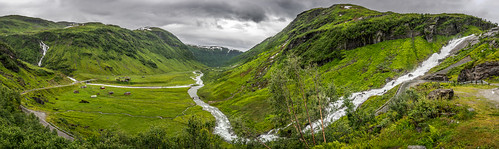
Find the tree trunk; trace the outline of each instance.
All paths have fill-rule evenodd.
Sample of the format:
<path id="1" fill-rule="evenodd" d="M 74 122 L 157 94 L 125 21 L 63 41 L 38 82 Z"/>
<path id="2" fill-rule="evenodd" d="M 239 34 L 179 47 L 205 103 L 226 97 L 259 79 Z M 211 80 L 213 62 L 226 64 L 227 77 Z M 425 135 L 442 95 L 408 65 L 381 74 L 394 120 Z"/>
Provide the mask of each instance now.
<path id="1" fill-rule="evenodd" d="M 325 136 L 325 132 L 323 119 L 322 110 L 321 100 L 319 95 L 318 84 L 320 80 L 317 78 L 319 77 L 317 72 L 316 71 L 316 76 L 314 80 L 315 80 L 315 87 L 317 94 L 317 98 L 319 106 L 320 116 L 321 120 L 321 124 L 323 136 L 323 140 L 326 145 L 327 142 Z"/>
<path id="2" fill-rule="evenodd" d="M 310 126 L 312 131 L 311 130 L 312 135 L 312 139 L 315 146 L 316 144 L 314 132 L 314 128 L 310 118 L 308 107 L 307 105 L 307 101 L 305 97 L 304 88 L 303 82 L 302 82 L 300 77 L 298 68 L 295 67 L 295 72 L 299 86 L 302 96 L 302 100 L 303 100 L 305 106 L 306 112 Z"/>
<path id="3" fill-rule="evenodd" d="M 303 142 L 305 143 L 307 148 L 309 147 L 308 143 L 305 139 L 299 122 L 294 109 L 294 105 L 292 99 L 287 96 L 285 96 L 286 98 L 286 103 L 287 105 L 289 100 L 291 103 L 291 110 L 295 120 L 295 128 L 297 128 L 297 130 L 300 134 L 302 139 L 302 143 Z M 286 85 L 283 85 L 283 88 L 285 88 L 285 91 L 289 92 L 289 90 Z M 290 109 L 289 107 L 288 110 Z"/>

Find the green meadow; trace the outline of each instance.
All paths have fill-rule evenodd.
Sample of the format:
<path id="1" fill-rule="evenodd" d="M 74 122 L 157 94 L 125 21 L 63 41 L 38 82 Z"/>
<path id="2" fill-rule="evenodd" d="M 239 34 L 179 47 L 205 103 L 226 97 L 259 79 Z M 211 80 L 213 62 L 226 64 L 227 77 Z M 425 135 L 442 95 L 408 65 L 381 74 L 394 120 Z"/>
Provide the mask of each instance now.
<path id="1" fill-rule="evenodd" d="M 214 119 L 209 112 L 204 111 L 194 103 L 187 93 L 188 88 L 158 89 L 137 89 L 115 88 L 107 87 L 101 90 L 99 86 L 92 86 L 88 85 L 87 88 L 81 88 L 82 84 L 68 87 L 51 89 L 28 93 L 24 96 L 30 101 L 24 100 L 29 108 L 46 112 L 48 114 L 47 121 L 51 122 L 56 125 L 78 136 L 84 136 L 97 135 L 99 131 L 109 130 L 110 131 L 119 131 L 133 135 L 148 130 L 152 127 L 162 127 L 169 131 L 169 135 L 175 135 L 184 128 L 189 118 L 195 115 L 205 121 L 213 121 Z M 44 105 L 35 103 L 32 97 L 38 97 L 45 101 Z M 132 95 L 125 95 L 124 92 L 130 92 Z M 97 98 L 91 98 L 92 95 L 97 95 Z M 89 103 L 81 103 L 86 100 Z M 108 94 L 112 91 L 115 94 Z M 80 93 L 73 93 L 76 91 Z"/>
<path id="2" fill-rule="evenodd" d="M 183 72 L 171 72 L 162 74 L 142 75 L 110 75 L 88 74 L 79 74 L 75 75 L 76 80 L 82 80 L 97 79 L 94 81 L 91 82 L 93 83 L 108 84 L 115 85 L 138 86 L 166 86 L 185 85 L 194 84 L 195 82 L 191 77 L 196 76 L 190 71 Z M 127 82 L 122 82 L 115 80 L 121 78 L 121 80 L 124 80 L 124 77 L 129 77 L 131 81 Z"/>

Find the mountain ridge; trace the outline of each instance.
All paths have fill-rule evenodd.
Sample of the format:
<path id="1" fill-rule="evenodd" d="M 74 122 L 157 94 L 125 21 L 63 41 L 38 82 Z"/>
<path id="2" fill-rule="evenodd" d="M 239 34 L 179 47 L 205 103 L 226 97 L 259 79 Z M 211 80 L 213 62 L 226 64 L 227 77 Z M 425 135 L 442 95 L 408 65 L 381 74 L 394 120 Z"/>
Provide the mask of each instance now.
<path id="1" fill-rule="evenodd" d="M 220 46 L 209 46 L 191 45 L 187 45 L 189 49 L 194 55 L 195 59 L 208 66 L 213 67 L 218 67 L 232 65 L 231 60 L 244 52 L 241 52 L 241 51 Z"/>
<path id="2" fill-rule="evenodd" d="M 197 69 L 202 67 L 199 63 L 195 61 L 193 55 L 181 41 L 171 33 L 160 28 L 152 27 L 148 30 L 130 30 L 114 25 L 106 25 L 96 22 L 89 22 L 67 28 L 52 28 L 41 30 L 27 34 L 21 33 L 4 36 L 0 37 L 0 40 L 8 44 L 15 49 L 16 54 L 19 55 L 21 60 L 34 64 L 41 58 L 39 43 L 43 41 L 50 47 L 45 58 L 43 60 L 43 66 L 69 74 L 76 71 L 88 73 L 107 74 L 140 74 L 163 73 L 174 71 L 183 71 Z M 15 16 L 18 18 L 24 18 L 21 16 Z"/>

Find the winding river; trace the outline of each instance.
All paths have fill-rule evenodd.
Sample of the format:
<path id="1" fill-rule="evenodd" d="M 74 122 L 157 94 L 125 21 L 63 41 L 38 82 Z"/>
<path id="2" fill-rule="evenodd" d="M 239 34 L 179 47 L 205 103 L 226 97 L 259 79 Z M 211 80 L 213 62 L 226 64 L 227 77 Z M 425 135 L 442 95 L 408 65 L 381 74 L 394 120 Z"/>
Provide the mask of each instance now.
<path id="1" fill-rule="evenodd" d="M 203 82 L 201 78 L 203 75 L 203 73 L 199 72 L 199 76 L 198 74 L 194 79 L 196 82 L 197 86 L 192 86 L 188 91 L 188 93 L 195 103 L 203 108 L 203 110 L 210 112 L 215 118 L 216 120 L 216 125 L 214 131 L 214 133 L 220 136 L 225 140 L 227 141 L 231 141 L 237 138 L 237 134 L 236 136 L 232 131 L 232 127 L 226 115 L 223 114 L 218 108 L 211 106 L 208 104 L 202 101 L 197 94 L 197 92 L 200 88 L 204 86 Z"/>

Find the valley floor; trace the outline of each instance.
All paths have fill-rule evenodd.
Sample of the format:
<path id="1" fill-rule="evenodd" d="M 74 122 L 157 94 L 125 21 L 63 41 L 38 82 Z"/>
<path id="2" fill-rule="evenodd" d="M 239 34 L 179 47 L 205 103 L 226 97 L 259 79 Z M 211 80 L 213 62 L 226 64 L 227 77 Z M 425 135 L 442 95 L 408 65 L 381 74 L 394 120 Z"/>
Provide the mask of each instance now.
<path id="1" fill-rule="evenodd" d="M 191 86 L 179 83 L 187 83 L 191 84 L 196 83 L 191 79 L 194 73 L 177 73 L 143 76 L 131 76 L 133 80 L 124 85 L 123 82 L 111 81 L 110 76 L 84 75 L 78 76 L 96 76 L 98 82 L 113 82 L 114 85 L 85 84 L 86 81 L 78 82 L 71 84 L 30 90 L 23 93 L 24 97 L 23 104 L 30 109 L 37 110 L 38 115 L 42 114 L 47 116 L 39 116 L 42 123 L 50 123 L 59 127 L 66 131 L 79 137 L 84 137 L 98 134 L 101 131 L 120 131 L 126 134 L 136 134 L 148 130 L 153 127 L 158 127 L 166 129 L 169 135 L 175 136 L 186 127 L 187 122 L 190 117 L 195 116 L 207 122 L 214 121 L 213 116 L 194 103 L 187 93 L 187 89 Z M 148 86 L 152 86 L 155 88 L 145 88 L 141 85 Z"/>

